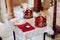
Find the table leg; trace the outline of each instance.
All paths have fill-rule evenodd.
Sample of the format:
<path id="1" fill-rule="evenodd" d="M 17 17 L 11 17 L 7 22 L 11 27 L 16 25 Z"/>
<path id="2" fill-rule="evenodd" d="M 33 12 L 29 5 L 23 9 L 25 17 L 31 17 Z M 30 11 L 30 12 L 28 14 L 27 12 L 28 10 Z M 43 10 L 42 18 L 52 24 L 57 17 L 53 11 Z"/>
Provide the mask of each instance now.
<path id="1" fill-rule="evenodd" d="M 14 40 L 16 40 L 15 32 L 13 31 Z"/>
<path id="2" fill-rule="evenodd" d="M 43 37 L 44 39 L 42 40 L 45 40 L 45 37 L 46 33 L 44 33 Z"/>

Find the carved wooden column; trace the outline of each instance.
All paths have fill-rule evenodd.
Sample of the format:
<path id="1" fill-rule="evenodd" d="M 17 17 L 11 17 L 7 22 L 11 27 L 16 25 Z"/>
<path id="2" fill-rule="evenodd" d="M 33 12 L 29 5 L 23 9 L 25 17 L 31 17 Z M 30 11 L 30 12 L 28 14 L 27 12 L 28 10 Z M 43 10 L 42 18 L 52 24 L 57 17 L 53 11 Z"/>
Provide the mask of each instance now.
<path id="1" fill-rule="evenodd" d="M 34 11 L 39 12 L 41 8 L 41 0 L 34 0 Z"/>
<path id="2" fill-rule="evenodd" d="M 56 24 L 56 20 L 57 8 L 57 2 L 58 1 L 54 0 L 54 9 L 53 20 L 53 27 L 55 31 Z"/>
<path id="3" fill-rule="evenodd" d="M 54 8 L 53 19 L 53 25 L 54 35 L 51 37 L 55 38 L 56 32 L 56 20 L 57 8 L 57 2 L 58 1 L 54 0 Z"/>
<path id="4" fill-rule="evenodd" d="M 12 0 L 6 0 L 7 4 L 6 2 L 7 6 L 7 9 L 10 17 L 13 18 L 14 17 L 13 8 L 13 4 Z"/>

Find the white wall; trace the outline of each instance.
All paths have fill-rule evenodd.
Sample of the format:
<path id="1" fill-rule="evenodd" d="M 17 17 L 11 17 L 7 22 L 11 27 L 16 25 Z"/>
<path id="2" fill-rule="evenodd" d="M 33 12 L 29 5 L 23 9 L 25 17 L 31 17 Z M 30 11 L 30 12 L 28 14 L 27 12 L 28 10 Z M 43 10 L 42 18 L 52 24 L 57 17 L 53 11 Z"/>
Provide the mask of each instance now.
<path id="1" fill-rule="evenodd" d="M 0 22 L 1 20 L 1 0 L 0 1 Z"/>

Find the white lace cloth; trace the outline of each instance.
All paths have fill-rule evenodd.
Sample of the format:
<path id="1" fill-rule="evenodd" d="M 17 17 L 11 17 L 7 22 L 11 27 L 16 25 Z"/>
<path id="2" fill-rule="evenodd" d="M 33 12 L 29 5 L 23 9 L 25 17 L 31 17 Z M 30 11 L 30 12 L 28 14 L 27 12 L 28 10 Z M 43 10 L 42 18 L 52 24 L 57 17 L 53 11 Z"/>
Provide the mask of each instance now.
<path id="1" fill-rule="evenodd" d="M 3 40 L 14 40 L 13 33 L 12 29 L 11 31 L 10 28 L 5 24 L 0 22 L 0 38 L 1 36 Z"/>
<path id="2" fill-rule="evenodd" d="M 29 20 L 24 19 L 25 21 L 23 22 L 28 22 L 34 27 L 35 27 L 35 29 L 30 31 L 24 32 L 16 26 L 14 26 L 14 25 L 10 23 L 9 26 L 10 24 L 12 28 L 13 26 L 13 30 L 14 30 L 16 34 L 16 39 L 18 37 L 19 40 L 29 40 L 27 39 L 31 38 L 35 36 L 36 37 L 38 35 L 44 36 L 42 35 L 46 32 L 51 35 L 53 35 L 54 32 L 50 26 L 49 23 L 48 23 L 46 27 L 42 28 L 37 28 L 34 26 L 34 18 L 31 19 L 27 19 Z M 8 20 L 8 22 L 7 25 L 9 22 Z M 11 21 L 10 20 L 10 22 L 11 22 Z"/>
<path id="3" fill-rule="evenodd" d="M 28 40 L 26 39 L 31 38 L 35 36 L 35 37 L 39 35 L 44 36 L 42 34 L 46 32 L 47 32 L 47 33 L 52 35 L 54 33 L 51 27 L 50 26 L 50 25 L 45 26 L 47 27 L 41 28 L 37 28 L 31 31 L 26 32 L 22 32 L 22 30 L 18 28 L 16 27 L 18 26 L 14 26 L 11 22 L 12 21 L 8 21 L 6 22 L 8 26 L 9 25 L 11 29 L 15 31 L 16 35 L 16 39 L 17 38 L 20 40 Z M 33 19 L 28 19 L 27 21 L 26 18 L 24 22 L 29 22 L 32 26 L 36 27 L 34 25 L 34 19 L 32 18 Z"/>

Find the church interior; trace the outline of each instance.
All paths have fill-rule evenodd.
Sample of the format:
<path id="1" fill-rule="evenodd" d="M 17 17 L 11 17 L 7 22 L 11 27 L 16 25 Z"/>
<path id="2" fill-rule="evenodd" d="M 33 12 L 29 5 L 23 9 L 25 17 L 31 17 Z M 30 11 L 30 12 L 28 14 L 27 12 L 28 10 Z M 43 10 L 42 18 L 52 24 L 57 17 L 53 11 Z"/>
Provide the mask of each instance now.
<path id="1" fill-rule="evenodd" d="M 0 0 L 0 40 L 60 40 L 60 0 Z"/>

